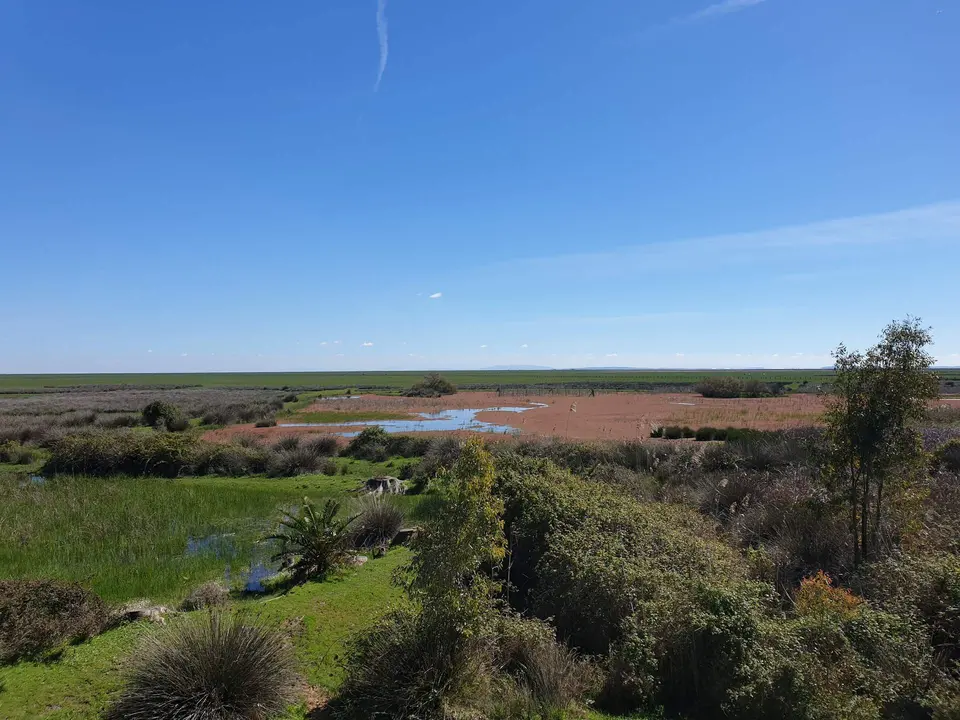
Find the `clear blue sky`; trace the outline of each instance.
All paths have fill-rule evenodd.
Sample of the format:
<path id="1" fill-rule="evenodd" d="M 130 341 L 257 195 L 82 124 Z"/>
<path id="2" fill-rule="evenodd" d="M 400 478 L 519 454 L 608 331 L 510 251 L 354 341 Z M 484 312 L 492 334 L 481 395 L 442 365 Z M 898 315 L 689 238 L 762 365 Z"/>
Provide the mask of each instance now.
<path id="1" fill-rule="evenodd" d="M 939 362 L 960 366 L 960 6 L 952 0 L 637 0 L 516 0 L 496 2 L 321 0 L 162 0 L 0 0 L 0 239 L 4 319 L 0 333 L 0 372 L 453 368 L 513 364 L 572 366 L 822 366 L 838 342 L 862 348 L 892 319 L 916 314 L 934 327 Z"/>

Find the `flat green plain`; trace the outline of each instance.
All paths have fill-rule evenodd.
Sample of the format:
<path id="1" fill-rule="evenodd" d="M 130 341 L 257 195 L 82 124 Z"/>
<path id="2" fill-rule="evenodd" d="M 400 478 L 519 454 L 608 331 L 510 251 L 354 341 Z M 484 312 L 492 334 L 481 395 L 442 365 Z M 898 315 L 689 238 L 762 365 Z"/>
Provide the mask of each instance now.
<path id="1" fill-rule="evenodd" d="M 392 372 L 296 372 L 274 373 L 176 373 L 0 375 L 0 390 L 7 392 L 98 385 L 296 388 L 376 390 L 396 390 L 409 387 L 423 378 L 424 371 Z M 693 384 L 707 377 L 724 376 L 747 380 L 793 383 L 822 382 L 832 377 L 832 370 L 601 370 L 509 370 L 443 371 L 442 374 L 460 387 L 495 389 L 499 386 L 519 386 L 594 385 L 617 386 Z M 952 371 L 952 375 L 960 376 L 960 371 Z"/>

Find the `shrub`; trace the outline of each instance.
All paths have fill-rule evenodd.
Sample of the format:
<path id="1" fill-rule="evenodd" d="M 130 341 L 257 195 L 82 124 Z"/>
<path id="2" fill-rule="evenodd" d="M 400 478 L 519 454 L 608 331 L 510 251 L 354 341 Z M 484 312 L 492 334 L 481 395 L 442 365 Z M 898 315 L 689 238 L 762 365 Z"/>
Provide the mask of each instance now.
<path id="1" fill-rule="evenodd" d="M 323 436 L 313 437 L 305 441 L 304 445 L 309 451 L 319 457 L 330 457 L 336 455 L 339 447 L 337 436 L 327 435 Z"/>
<path id="2" fill-rule="evenodd" d="M 280 450 L 268 458 L 266 473 L 271 477 L 292 477 L 317 471 L 321 465 L 322 459 L 306 447 L 302 446 L 288 450 Z"/>
<path id="3" fill-rule="evenodd" d="M 0 580 L 0 664 L 14 662 L 23 658 L 36 658 L 64 644 L 85 640 L 104 631 L 111 619 L 110 609 L 97 595 L 77 584 L 51 580 Z"/>
<path id="4" fill-rule="evenodd" d="M 0 444 L 0 463 L 8 463 L 20 465 L 31 464 L 36 458 L 35 449 L 24 446 L 17 442 L 11 440 Z"/>
<path id="5" fill-rule="evenodd" d="M 366 428 L 353 438 L 341 454 L 350 457 L 377 462 L 385 461 L 389 454 L 388 447 L 389 435 L 381 426 L 371 426 Z"/>
<path id="6" fill-rule="evenodd" d="M 960 472 L 960 438 L 954 438 L 938 447 L 934 454 L 934 461 L 937 466 L 953 472 Z"/>
<path id="7" fill-rule="evenodd" d="M 802 616 L 830 614 L 845 620 L 853 618 L 863 600 L 844 588 L 834 587 L 832 579 L 821 570 L 814 576 L 803 579 L 796 595 L 796 612 Z"/>
<path id="8" fill-rule="evenodd" d="M 275 419 L 266 419 L 255 422 L 255 428 L 265 428 L 274 427 L 278 424 Z"/>
<path id="9" fill-rule="evenodd" d="M 694 391 L 706 398 L 736 398 L 740 397 L 743 390 L 743 386 L 741 382 L 735 378 L 725 377 L 712 377 L 706 379 L 694 386 Z"/>
<path id="10" fill-rule="evenodd" d="M 97 424 L 102 427 L 108 428 L 135 427 L 141 423 L 141 418 L 135 415 L 129 414 L 117 414 L 98 418 Z"/>
<path id="11" fill-rule="evenodd" d="M 656 426 L 652 428 L 650 435 L 651 438 L 664 438 L 664 428 L 661 426 Z"/>
<path id="12" fill-rule="evenodd" d="M 51 456 L 44 468 L 46 474 L 64 473 L 98 476 L 118 475 L 175 477 L 190 472 L 201 448 L 200 441 L 187 435 L 163 433 L 145 433 L 128 430 L 111 431 L 87 431 L 58 438 L 51 442 Z"/>
<path id="13" fill-rule="evenodd" d="M 391 501 L 380 496 L 370 496 L 361 501 L 357 520 L 352 529 L 353 537 L 353 543 L 356 547 L 369 548 L 388 546 L 403 527 L 405 520 L 405 515 L 402 509 Z"/>
<path id="14" fill-rule="evenodd" d="M 545 718 L 560 717 L 588 691 L 592 680 L 589 667 L 578 659 L 576 653 L 556 641 L 554 628 L 540 621 L 506 617 L 498 628 L 499 662 L 509 679 L 500 692 L 500 698 L 495 704 L 491 717 L 512 720 L 516 718 Z"/>
<path id="15" fill-rule="evenodd" d="M 318 468 L 319 472 L 327 476 L 335 476 L 338 472 L 338 466 L 335 460 L 331 458 L 325 458 L 320 461 Z"/>
<path id="16" fill-rule="evenodd" d="M 325 579 L 329 572 L 344 563 L 348 555 L 347 549 L 350 538 L 349 529 L 355 518 L 338 518 L 340 503 L 329 498 L 320 510 L 305 497 L 299 514 L 286 513 L 280 522 L 281 530 L 267 539 L 280 542 L 280 548 L 272 561 L 281 561 L 283 567 L 292 569 L 294 582 L 301 583 L 313 578 Z"/>
<path id="17" fill-rule="evenodd" d="M 161 400 L 154 400 L 143 408 L 142 413 L 143 424 L 156 429 L 163 427 L 172 430 L 174 426 L 179 427 L 185 420 L 184 416 L 181 410 L 176 406 Z M 185 429 L 185 425 L 179 429 Z"/>
<path id="18" fill-rule="evenodd" d="M 451 382 L 437 373 L 431 373 L 426 376 L 422 382 L 415 385 L 403 394 L 407 396 L 424 397 L 438 397 L 444 395 L 456 394 L 457 390 L 456 386 Z"/>
<path id="19" fill-rule="evenodd" d="M 693 438 L 695 437 L 695 431 L 688 426 L 684 426 L 681 430 L 682 437 L 686 439 Z"/>
<path id="20" fill-rule="evenodd" d="M 663 438 L 670 440 L 682 439 L 683 435 L 683 429 L 678 426 L 668 426 L 664 428 Z"/>
<path id="21" fill-rule="evenodd" d="M 193 472 L 199 475 L 207 475 L 211 474 L 232 477 L 237 477 L 262 473 L 266 471 L 269 458 L 267 453 L 257 442 L 238 438 L 232 445 L 198 444 Z"/>
<path id="22" fill-rule="evenodd" d="M 450 716 L 444 711 L 452 705 L 482 703 L 490 691 L 483 682 L 490 674 L 495 645 L 487 635 L 466 635 L 441 616 L 424 614 L 407 604 L 390 612 L 371 628 L 355 637 L 348 644 L 345 660 L 346 676 L 337 701 L 332 708 L 334 717 L 346 720 L 395 719 L 443 720 Z"/>
<path id="23" fill-rule="evenodd" d="M 114 719 L 167 720 L 171 718 L 201 718 L 229 720 L 261 720 L 281 714 L 296 697 L 294 663 L 291 649 L 279 633 L 259 622 L 220 612 L 215 612 L 179 622 L 151 635 L 132 658 L 127 684 L 108 716 Z"/>
<path id="24" fill-rule="evenodd" d="M 230 599 L 230 595 L 229 591 L 225 586 L 218 582 L 213 581 L 205 583 L 194 589 L 182 603 L 181 608 L 186 611 L 192 611 L 222 606 L 227 604 Z"/>
<path id="25" fill-rule="evenodd" d="M 278 440 L 272 447 L 272 450 L 276 452 L 288 451 L 298 449 L 300 445 L 300 435 L 286 435 Z"/>
<path id="26" fill-rule="evenodd" d="M 696 430 L 694 437 L 697 441 L 710 441 L 714 440 L 717 432 L 716 428 L 708 427 L 701 427 Z"/>

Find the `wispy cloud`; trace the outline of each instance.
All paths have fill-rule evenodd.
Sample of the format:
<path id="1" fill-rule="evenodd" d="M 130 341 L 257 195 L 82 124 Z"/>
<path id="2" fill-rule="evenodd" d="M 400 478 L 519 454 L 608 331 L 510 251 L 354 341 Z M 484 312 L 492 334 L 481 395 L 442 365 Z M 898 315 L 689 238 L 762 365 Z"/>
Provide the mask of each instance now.
<path id="1" fill-rule="evenodd" d="M 479 347 L 482 349 L 484 349 L 488 347 L 488 345 L 484 344 Z"/>
<path id="2" fill-rule="evenodd" d="M 765 2 L 767 0 L 724 0 L 704 8 L 689 15 L 678 18 L 676 22 L 695 22 L 742 11 Z"/>
<path id="3" fill-rule="evenodd" d="M 529 347 L 529 345 L 525 343 L 520 346 L 521 348 L 525 349 Z"/>
<path id="4" fill-rule="evenodd" d="M 430 295 L 429 296 L 430 299 L 438 299 L 442 297 L 442 292 L 437 292 Z"/>
<path id="5" fill-rule="evenodd" d="M 362 342 L 362 347 L 373 347 L 375 343 L 371 342 L 364 342 L 363 344 Z"/>
<path id="6" fill-rule="evenodd" d="M 618 353 L 609 353 L 604 356 L 610 358 L 614 358 L 618 357 Z"/>
<path id="7" fill-rule="evenodd" d="M 586 275 L 609 277 L 623 274 L 660 273 L 662 268 L 673 263 L 682 263 L 689 269 L 735 264 L 775 263 L 781 267 L 789 260 L 808 262 L 811 251 L 823 253 L 848 248 L 860 253 L 866 247 L 896 246 L 955 247 L 960 241 L 960 200 L 891 212 L 851 217 L 759 231 L 727 234 L 672 241 L 655 241 L 642 245 L 626 246 L 602 252 L 574 254 L 510 261 L 510 272 L 551 272 L 583 279 Z"/>
<path id="8" fill-rule="evenodd" d="M 389 50 L 388 26 L 385 12 L 386 8 L 387 0 L 378 0 L 376 20 L 379 43 L 379 65 L 377 78 L 374 88 L 374 92 L 378 91 L 387 66 Z"/>

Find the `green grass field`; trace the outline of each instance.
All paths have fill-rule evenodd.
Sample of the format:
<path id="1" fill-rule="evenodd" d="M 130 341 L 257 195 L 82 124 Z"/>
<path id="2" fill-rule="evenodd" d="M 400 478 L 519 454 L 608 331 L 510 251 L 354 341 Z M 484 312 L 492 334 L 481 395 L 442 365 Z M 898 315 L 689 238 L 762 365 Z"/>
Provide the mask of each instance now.
<path id="1" fill-rule="evenodd" d="M 154 385 L 173 386 L 354 389 L 363 390 L 377 389 L 392 390 L 407 388 L 422 379 L 424 372 L 291 372 L 287 373 L 227 373 L 0 375 L 0 390 L 7 391 L 99 385 Z M 710 376 L 722 375 L 762 381 L 796 383 L 822 381 L 831 377 L 833 372 L 824 370 L 708 370 L 677 371 L 671 370 L 521 370 L 517 371 L 451 371 L 442 373 L 458 386 L 492 388 L 504 385 L 555 385 L 598 384 L 621 385 L 652 384 L 691 384 Z"/>
<path id="2" fill-rule="evenodd" d="M 275 527 L 282 510 L 291 508 L 304 498 L 341 497 L 349 508 L 351 494 L 368 476 L 397 473 L 404 460 L 386 464 L 340 458 L 336 462 L 348 472 L 334 476 L 312 475 L 282 479 L 251 478 L 125 479 L 52 478 L 41 485 L 33 485 L 20 474 L 6 473 L 0 465 L 0 495 L 5 499 L 0 508 L 0 578 L 53 577 L 86 583 L 111 603 L 143 597 L 166 602 L 181 600 L 190 589 L 207 580 L 224 578 L 228 568 L 232 579 L 237 582 L 253 561 L 262 559 L 270 550 L 256 544 Z M 407 496 L 396 499 L 409 513 L 415 510 L 419 497 Z"/>

